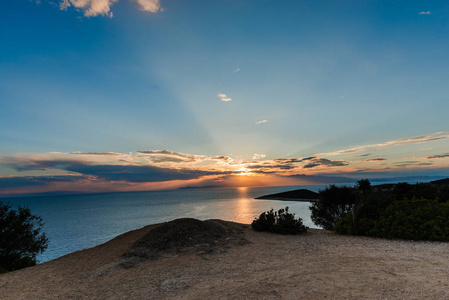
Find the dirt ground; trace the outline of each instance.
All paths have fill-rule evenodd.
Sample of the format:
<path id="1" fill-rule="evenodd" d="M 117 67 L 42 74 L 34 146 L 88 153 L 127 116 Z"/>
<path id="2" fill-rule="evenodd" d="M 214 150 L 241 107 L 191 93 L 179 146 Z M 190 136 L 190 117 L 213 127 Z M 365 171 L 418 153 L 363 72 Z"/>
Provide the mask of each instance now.
<path id="1" fill-rule="evenodd" d="M 449 299 L 449 243 L 388 240 L 360 237 L 340 236 L 324 230 L 309 229 L 307 235 L 287 236 L 256 232 L 246 226 L 240 235 L 251 243 L 208 253 L 203 253 L 188 251 L 176 254 L 168 254 L 154 260 L 144 260 L 127 269 L 121 266 L 122 254 L 127 252 L 136 241 L 158 225 L 154 225 L 129 232 L 97 247 L 73 253 L 46 263 L 0 276 L 0 299 L 7 299 L 296 299 Z"/>

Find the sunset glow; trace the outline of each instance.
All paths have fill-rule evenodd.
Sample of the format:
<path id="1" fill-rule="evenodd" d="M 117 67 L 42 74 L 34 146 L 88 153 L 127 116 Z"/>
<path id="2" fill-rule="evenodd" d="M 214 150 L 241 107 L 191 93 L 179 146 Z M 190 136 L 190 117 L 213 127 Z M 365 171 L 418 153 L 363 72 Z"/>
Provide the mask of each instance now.
<path id="1" fill-rule="evenodd" d="M 190 187 L 240 187 L 350 183 L 362 178 L 402 181 L 412 178 L 425 181 L 449 176 L 448 85 L 449 53 L 447 2 L 440 1 L 424 4 L 400 2 L 394 5 L 387 1 L 314 2 L 294 1 L 221 1 L 107 0 L 103 1 L 45 0 L 17 0 L 0 2 L 0 77 L 0 196 L 47 193 L 86 193 L 174 189 Z"/>

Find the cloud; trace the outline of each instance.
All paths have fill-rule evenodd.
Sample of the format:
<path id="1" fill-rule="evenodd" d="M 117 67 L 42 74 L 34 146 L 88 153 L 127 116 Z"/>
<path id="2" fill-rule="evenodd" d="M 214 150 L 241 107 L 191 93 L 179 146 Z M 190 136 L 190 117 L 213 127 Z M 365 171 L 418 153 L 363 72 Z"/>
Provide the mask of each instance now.
<path id="1" fill-rule="evenodd" d="M 264 154 L 254 154 L 253 156 L 253 160 L 262 159 L 260 158 L 264 158 L 267 156 Z"/>
<path id="2" fill-rule="evenodd" d="M 397 167 L 401 167 L 418 166 L 423 165 L 425 166 L 432 165 L 432 163 L 421 162 L 417 161 L 402 161 L 404 162 L 399 162 L 394 165 Z"/>
<path id="3" fill-rule="evenodd" d="M 282 163 L 300 163 L 300 162 L 312 160 L 316 158 L 317 157 L 313 156 L 311 157 L 301 158 L 297 158 L 279 159 L 274 159 L 275 162 Z"/>
<path id="4" fill-rule="evenodd" d="M 240 68 L 236 68 L 238 69 L 234 70 L 234 74 L 235 73 L 240 71 Z"/>
<path id="5" fill-rule="evenodd" d="M 248 169 L 253 170 L 262 169 L 259 173 L 273 173 L 272 171 L 266 172 L 267 171 L 263 171 L 263 169 L 268 169 L 269 170 L 273 169 L 286 170 L 290 170 L 295 168 L 295 166 L 289 165 L 269 165 L 261 164 L 263 165 L 258 164 L 260 165 L 252 165 L 245 167 Z"/>
<path id="6" fill-rule="evenodd" d="M 302 167 L 306 169 L 309 168 L 313 168 L 319 166 L 331 166 L 329 167 L 338 166 L 344 166 L 348 165 L 348 163 L 344 161 L 332 161 L 328 159 L 322 158 L 317 158 L 309 160 L 312 161 Z"/>
<path id="7" fill-rule="evenodd" d="M 143 11 L 154 13 L 158 12 L 162 10 L 160 6 L 160 0 L 131 0 L 138 3 L 139 5 L 139 9 Z"/>
<path id="8" fill-rule="evenodd" d="M 228 102 L 233 100 L 225 94 L 219 93 L 218 95 L 218 99 L 219 97 L 221 101 Z"/>
<path id="9" fill-rule="evenodd" d="M 11 188 L 23 187 L 28 186 L 39 186 L 46 185 L 45 183 L 34 179 L 34 177 L 3 177 L 5 178 L 0 178 L 0 189 Z"/>
<path id="10" fill-rule="evenodd" d="M 427 156 L 426 159 L 434 159 L 445 158 L 449 157 L 449 154 L 440 154 L 442 155 L 437 155 Z"/>
<path id="11" fill-rule="evenodd" d="M 81 155 L 86 155 L 103 156 L 121 156 L 124 154 L 112 152 L 71 152 L 68 154 Z"/>
<path id="12" fill-rule="evenodd" d="M 148 151 L 137 151 L 137 153 L 143 155 L 158 156 L 160 156 L 156 158 L 152 158 L 151 161 L 156 162 L 194 162 L 200 159 L 204 159 L 204 156 L 188 154 L 175 152 L 168 150 L 150 150 Z"/>
<path id="13" fill-rule="evenodd" d="M 0 189 L 5 189 L 18 188 L 38 186 L 45 186 L 53 183 L 62 182 L 69 182 L 79 180 L 85 178 L 81 176 L 25 176 L 23 177 L 0 177 Z"/>
<path id="14" fill-rule="evenodd" d="M 59 5 L 61 10 L 66 10 L 72 6 L 82 11 L 86 17 L 90 17 L 102 15 L 105 16 L 112 17 L 111 6 L 119 0 L 62 0 Z M 160 0 L 130 0 L 138 3 L 139 9 L 143 11 L 155 13 L 161 11 Z"/>
<path id="15" fill-rule="evenodd" d="M 227 174 L 227 172 L 201 170 L 195 169 L 182 169 L 164 168 L 153 166 L 125 165 L 101 164 L 96 165 L 81 161 L 67 160 L 35 160 L 21 163 L 17 162 L 10 166 L 19 171 L 42 169 L 52 169 L 63 170 L 87 176 L 94 176 L 98 179 L 113 181 L 142 182 L 155 182 L 175 180 L 185 180 L 194 179 L 209 175 L 214 175 Z"/>
<path id="16" fill-rule="evenodd" d="M 320 166 L 326 166 L 330 167 L 339 166 L 346 166 L 349 164 L 343 160 L 333 161 L 328 159 L 322 158 L 313 157 L 297 158 L 279 159 L 260 161 L 256 164 L 252 163 L 246 163 L 247 165 L 245 167 L 255 173 L 272 174 L 277 172 L 282 173 L 288 170 L 292 170 L 309 169 L 314 168 Z M 293 174 L 296 171 L 292 171 Z"/>
<path id="17" fill-rule="evenodd" d="M 254 123 L 258 125 L 268 122 L 268 120 L 259 120 L 261 121 L 257 121 Z"/>
<path id="18" fill-rule="evenodd" d="M 387 160 L 384 158 L 371 158 L 373 159 L 368 159 L 364 161 L 370 162 L 374 162 L 383 161 Z"/>
<path id="19" fill-rule="evenodd" d="M 63 0 L 60 4 L 60 10 L 67 10 L 71 6 L 81 10 L 84 12 L 84 16 L 88 17 L 101 15 L 105 16 L 112 17 L 112 12 L 109 10 L 113 3 L 117 2 L 119 0 Z"/>
<path id="20" fill-rule="evenodd" d="M 355 183 L 357 179 L 347 177 L 335 176 L 310 175 L 298 174 L 295 175 L 285 175 L 284 177 L 300 179 L 306 181 L 306 182 L 310 180 L 311 184 L 333 184 L 340 183 L 340 184 L 344 183 L 348 184 L 349 183 Z"/>
<path id="21" fill-rule="evenodd" d="M 422 15 L 429 15 L 432 13 L 429 11 L 423 11 L 418 14 Z"/>
<path id="22" fill-rule="evenodd" d="M 426 143 L 434 141 L 441 140 L 449 138 L 449 132 L 439 132 L 426 135 L 413 137 L 390 141 L 383 143 L 375 144 L 360 146 L 343 150 L 335 151 L 336 152 L 322 153 L 318 156 L 326 156 L 347 154 L 359 152 L 364 151 L 368 149 L 382 149 L 394 147 L 403 145 L 408 144 L 413 144 Z"/>
<path id="23" fill-rule="evenodd" d="M 217 157 L 213 157 L 210 159 L 216 160 L 220 160 L 226 163 L 229 163 L 233 161 L 233 159 L 228 156 L 215 156 Z"/>
<path id="24" fill-rule="evenodd" d="M 92 175 L 102 179 L 111 181 L 144 182 L 156 182 L 176 180 L 185 180 L 194 179 L 208 175 L 216 175 L 216 173 L 212 172 L 197 170 L 187 170 L 166 168 L 162 168 L 151 166 L 132 166 L 110 165 L 88 165 L 76 164 L 78 165 L 66 166 L 66 170 L 86 175 Z"/>

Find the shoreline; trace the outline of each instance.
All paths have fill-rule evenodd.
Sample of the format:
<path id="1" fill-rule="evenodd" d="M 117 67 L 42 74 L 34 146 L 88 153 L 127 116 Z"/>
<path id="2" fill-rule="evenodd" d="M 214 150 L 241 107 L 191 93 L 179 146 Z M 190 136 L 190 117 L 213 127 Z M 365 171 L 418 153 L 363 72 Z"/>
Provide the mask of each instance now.
<path id="1" fill-rule="evenodd" d="M 267 200 L 272 200 L 285 201 L 302 202 L 315 202 L 319 200 L 309 199 L 292 198 L 284 197 L 278 197 L 262 196 L 254 199 Z"/>

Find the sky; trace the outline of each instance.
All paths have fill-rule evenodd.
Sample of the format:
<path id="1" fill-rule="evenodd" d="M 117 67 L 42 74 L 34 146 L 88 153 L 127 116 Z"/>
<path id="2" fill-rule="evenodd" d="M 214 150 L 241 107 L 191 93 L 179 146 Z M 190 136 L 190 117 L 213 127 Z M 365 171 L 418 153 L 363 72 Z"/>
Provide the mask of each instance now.
<path id="1" fill-rule="evenodd" d="M 449 109 L 449 5 L 448 1 L 270 0 L 8 0 L 0 2 L 0 196 L 52 192 L 98 192 L 133 191 L 190 187 L 227 187 L 340 183 L 363 178 L 377 179 L 436 178 L 449 177 L 449 133 L 447 113 Z"/>

